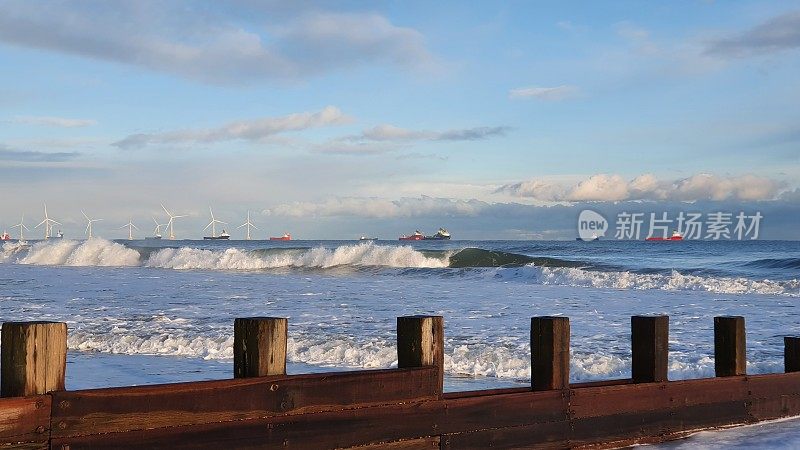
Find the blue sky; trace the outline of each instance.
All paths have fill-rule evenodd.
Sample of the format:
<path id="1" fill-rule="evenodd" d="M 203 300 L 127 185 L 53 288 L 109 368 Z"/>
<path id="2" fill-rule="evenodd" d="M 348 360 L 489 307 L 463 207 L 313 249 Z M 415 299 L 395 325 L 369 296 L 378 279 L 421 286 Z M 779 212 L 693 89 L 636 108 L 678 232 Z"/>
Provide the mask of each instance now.
<path id="1" fill-rule="evenodd" d="M 654 211 L 673 210 L 676 204 L 775 210 L 784 219 L 798 212 L 800 168 L 800 13 L 796 2 L 483 2 L 260 2 L 243 0 L 230 2 L 4 2 L 0 17 L 0 165 L 0 227 L 15 224 L 23 213 L 29 226 L 41 220 L 43 202 L 71 236 L 80 236 L 85 225 L 80 210 L 104 219 L 94 229 L 106 237 L 122 237 L 129 216 L 143 228 L 162 213 L 159 202 L 188 215 L 176 228 L 185 237 L 199 237 L 210 204 L 220 217 L 239 224 L 249 209 L 265 235 L 288 231 L 305 238 L 348 238 L 366 233 L 389 237 L 421 227 L 449 226 L 457 236 L 467 238 L 572 238 L 574 221 L 548 218 L 546 207 L 559 204 L 575 214 L 584 201 L 623 208 L 627 202 L 643 202 Z M 767 237 L 800 238 L 795 226 L 765 217 Z"/>

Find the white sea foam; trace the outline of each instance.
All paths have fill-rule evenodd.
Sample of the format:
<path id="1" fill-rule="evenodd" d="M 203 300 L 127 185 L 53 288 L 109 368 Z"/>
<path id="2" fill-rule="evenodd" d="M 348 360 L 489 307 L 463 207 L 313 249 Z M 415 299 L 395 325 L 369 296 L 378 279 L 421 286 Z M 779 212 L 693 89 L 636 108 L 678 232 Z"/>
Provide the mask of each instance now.
<path id="1" fill-rule="evenodd" d="M 145 336 L 134 334 L 127 330 L 115 329 L 103 334 L 92 334 L 79 330 L 70 332 L 68 343 L 70 350 L 91 351 L 132 355 L 166 355 L 214 360 L 228 360 L 233 358 L 233 340 L 229 334 L 219 333 L 213 336 L 187 335 L 177 329 Z M 397 367 L 395 343 L 379 338 L 361 342 L 350 336 L 302 335 L 289 338 L 287 344 L 287 360 L 321 366 L 373 369 Z M 527 344 L 518 346 L 498 345 L 463 345 L 446 342 L 444 364 L 446 374 L 457 376 L 490 377 L 519 380 L 529 380 L 531 376 L 530 348 Z M 629 377 L 631 368 L 629 359 L 607 353 L 573 352 L 570 367 L 572 381 L 604 380 Z M 714 377 L 714 359 L 708 356 L 687 359 L 686 355 L 671 355 L 669 369 L 670 379 Z M 766 361 L 748 361 L 748 373 L 770 373 L 783 371 L 780 363 Z"/>
<path id="2" fill-rule="evenodd" d="M 180 269 L 234 270 L 253 270 L 290 267 L 319 268 L 330 268 L 340 266 L 378 266 L 404 268 L 446 268 L 450 260 L 448 255 L 438 258 L 426 256 L 422 253 L 408 246 L 383 246 L 370 243 L 361 244 L 340 246 L 334 249 L 319 247 L 306 250 L 285 251 L 263 254 L 243 251 L 235 248 L 229 248 L 223 251 L 215 251 L 184 247 L 179 249 L 162 249 L 152 254 L 145 264 L 149 267 Z"/>
<path id="3" fill-rule="evenodd" d="M 547 285 L 561 285 L 583 287 L 636 290 L 656 289 L 670 291 L 680 291 L 685 290 L 710 292 L 724 294 L 752 294 L 800 297 L 800 281 L 796 280 L 785 281 L 755 280 L 742 277 L 713 277 L 682 274 L 673 270 L 670 275 L 658 274 L 638 274 L 627 271 L 597 271 L 564 267 L 537 267 L 532 264 L 518 268 L 500 268 L 493 271 L 493 277 L 507 280 L 516 279 Z"/>
<path id="4" fill-rule="evenodd" d="M 100 238 L 93 238 L 82 242 L 62 239 L 38 242 L 31 247 L 25 256 L 17 261 L 22 264 L 43 265 L 92 266 L 139 266 L 139 253 L 122 245 Z"/>

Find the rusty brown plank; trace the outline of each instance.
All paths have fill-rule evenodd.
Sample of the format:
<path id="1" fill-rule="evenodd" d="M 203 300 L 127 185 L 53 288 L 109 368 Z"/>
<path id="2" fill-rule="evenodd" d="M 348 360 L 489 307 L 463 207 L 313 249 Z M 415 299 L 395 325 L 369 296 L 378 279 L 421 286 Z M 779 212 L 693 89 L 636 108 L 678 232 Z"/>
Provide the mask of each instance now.
<path id="1" fill-rule="evenodd" d="M 384 442 L 352 447 L 347 447 L 347 450 L 374 450 L 378 449 L 383 450 L 421 450 L 440 449 L 440 437 L 437 436 L 415 439 L 411 439 L 391 442 Z"/>
<path id="2" fill-rule="evenodd" d="M 495 428 L 510 427 L 568 420 L 569 416 L 568 410 L 569 404 L 568 391 L 551 390 L 553 391 L 530 391 L 519 393 L 512 393 L 497 395 L 454 398 L 444 400 L 444 416 L 441 421 L 440 432 L 445 433 L 457 433 Z"/>
<path id="3" fill-rule="evenodd" d="M 443 404 L 438 401 L 411 402 L 349 410 L 335 410 L 220 423 L 202 424 L 115 433 L 53 438 L 52 445 L 56 448 L 66 445 L 72 450 L 87 448 L 96 449 L 124 449 L 131 448 L 174 449 L 193 448 L 207 449 L 230 448 L 335 449 L 438 436 L 439 425 L 434 421 L 443 414 Z"/>
<path id="4" fill-rule="evenodd" d="M 560 449 L 569 447 L 567 438 L 570 433 L 570 422 L 566 420 L 554 422 L 549 422 L 513 427 L 495 428 L 469 432 L 448 434 L 442 435 L 441 444 L 441 449 L 468 449 L 503 448 L 548 449 Z"/>
<path id="5" fill-rule="evenodd" d="M 101 389 L 53 393 L 53 437 L 59 437 L 103 433 L 259 418 L 283 414 L 297 414 L 320 410 L 349 408 L 366 405 L 435 398 L 438 391 L 435 367 L 366 371 L 270 377 L 121 388 Z"/>
<path id="6" fill-rule="evenodd" d="M 641 411 L 646 411 L 729 401 L 745 401 L 748 397 L 748 378 L 740 376 L 722 378 L 690 380 L 662 383 L 651 383 L 613 386 L 590 387 L 570 390 L 571 407 L 574 417 L 578 418 L 610 415 Z"/>
<path id="7" fill-rule="evenodd" d="M 17 445 L 28 444 L 35 446 L 47 441 L 50 427 L 50 410 L 51 400 L 49 395 L 36 395 L 38 396 L 0 398 L 0 448 L 13 444 Z"/>
<path id="8" fill-rule="evenodd" d="M 748 413 L 746 401 L 703 404 L 632 413 L 592 417 L 573 420 L 569 441 L 570 447 L 589 447 L 601 445 L 605 447 L 616 447 L 627 446 L 639 443 L 652 443 L 676 438 L 691 431 L 729 425 L 750 423 L 754 421 Z"/>

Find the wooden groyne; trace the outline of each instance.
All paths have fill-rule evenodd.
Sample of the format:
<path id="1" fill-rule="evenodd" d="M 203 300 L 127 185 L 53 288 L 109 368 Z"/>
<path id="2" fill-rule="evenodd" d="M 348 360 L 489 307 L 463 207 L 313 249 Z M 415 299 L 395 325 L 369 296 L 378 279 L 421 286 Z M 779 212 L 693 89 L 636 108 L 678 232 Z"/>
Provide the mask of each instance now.
<path id="1" fill-rule="evenodd" d="M 443 394 L 443 318 L 436 316 L 412 316 L 397 318 L 398 369 L 286 375 L 287 319 L 266 317 L 236 319 L 234 327 L 234 379 L 144 386 L 65 391 L 66 324 L 49 322 L 4 323 L 2 330 L 2 397 L 0 401 L 0 448 L 48 448 L 70 450 L 85 448 L 363 448 L 550 448 L 613 447 L 679 438 L 693 431 L 800 415 L 800 337 L 785 337 L 785 374 L 746 375 L 744 318 L 740 317 L 715 317 L 714 349 L 716 378 L 668 381 L 668 316 L 635 316 L 631 318 L 632 378 L 588 383 L 569 383 L 570 325 L 566 317 L 536 317 L 531 319 L 532 386 Z"/>

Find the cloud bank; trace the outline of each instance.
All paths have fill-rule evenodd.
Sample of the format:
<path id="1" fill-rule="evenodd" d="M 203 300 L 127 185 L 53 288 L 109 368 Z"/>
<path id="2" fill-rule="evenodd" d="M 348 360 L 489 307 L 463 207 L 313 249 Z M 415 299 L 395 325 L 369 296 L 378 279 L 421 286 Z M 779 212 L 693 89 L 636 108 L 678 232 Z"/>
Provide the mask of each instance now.
<path id="1" fill-rule="evenodd" d="M 317 112 L 307 112 L 292 114 L 285 116 L 232 122 L 216 128 L 204 129 L 182 130 L 150 134 L 144 133 L 134 134 L 112 144 L 122 149 L 135 149 L 154 144 L 185 144 L 192 143 L 205 144 L 236 140 L 257 141 L 262 140 L 280 133 L 348 123 L 351 119 L 335 106 L 328 106 Z"/>
<path id="2" fill-rule="evenodd" d="M 20 150 L 14 149 L 0 143 L 0 161 L 15 162 L 64 162 L 74 159 L 80 155 L 76 152 L 55 152 L 51 153 L 38 151 Z"/>
<path id="3" fill-rule="evenodd" d="M 80 119 L 46 116 L 16 116 L 9 121 L 12 123 L 30 125 L 45 126 L 67 128 L 72 128 L 92 126 L 97 124 L 97 121 L 92 119 Z"/>
<path id="4" fill-rule="evenodd" d="M 562 85 L 561 86 L 551 87 L 526 87 L 513 89 L 509 91 L 509 98 L 514 99 L 533 99 L 551 101 L 558 101 L 573 97 L 578 92 L 578 88 L 574 86 Z"/>
<path id="5" fill-rule="evenodd" d="M 551 202 L 612 201 L 641 200 L 673 201 L 726 200 L 741 200 L 746 201 L 775 199 L 785 184 L 779 181 L 753 175 L 722 177 L 710 174 L 697 174 L 690 177 L 676 180 L 661 180 L 650 174 L 645 174 L 630 180 L 614 174 L 596 174 L 572 186 L 536 179 L 505 185 L 497 190 L 516 196 Z"/>
<path id="6" fill-rule="evenodd" d="M 267 214 L 291 217 L 323 217 L 352 216 L 372 218 L 404 218 L 433 216 L 440 217 L 467 216 L 476 216 L 490 204 L 475 199 L 463 200 L 422 196 L 418 198 L 403 198 L 396 200 L 391 200 L 373 197 L 355 197 L 333 198 L 320 202 L 296 202 L 279 205 L 263 212 Z"/>
<path id="7" fill-rule="evenodd" d="M 800 11 L 791 11 L 770 19 L 747 30 L 714 40 L 709 43 L 705 51 L 708 55 L 724 57 L 743 57 L 759 55 L 792 49 L 800 48 Z"/>
<path id="8" fill-rule="evenodd" d="M 379 14 L 358 12 L 334 13 L 315 8 L 313 13 L 268 3 L 253 6 L 243 2 L 224 4 L 189 2 L 120 1 L 111 3 L 96 0 L 79 2 L 9 0 L 4 2 L 0 14 L 0 42 L 136 66 L 215 84 L 242 84 L 274 79 L 298 79 L 344 68 L 369 64 L 386 64 L 403 69 L 425 69 L 436 64 L 436 58 L 426 49 L 424 36 L 416 30 L 395 25 Z M 250 7 L 264 10 L 256 14 Z"/>

